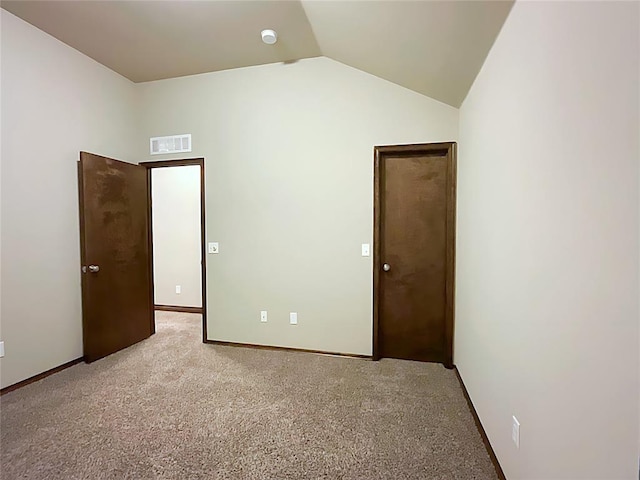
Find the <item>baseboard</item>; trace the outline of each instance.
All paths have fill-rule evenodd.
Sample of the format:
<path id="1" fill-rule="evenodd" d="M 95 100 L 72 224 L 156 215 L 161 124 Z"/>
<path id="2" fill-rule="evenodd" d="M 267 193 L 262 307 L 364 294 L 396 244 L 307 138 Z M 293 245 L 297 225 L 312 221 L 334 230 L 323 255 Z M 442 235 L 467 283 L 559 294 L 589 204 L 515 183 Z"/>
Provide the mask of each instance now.
<path id="1" fill-rule="evenodd" d="M 267 345 L 243 343 L 214 340 L 205 340 L 205 343 L 209 344 L 227 346 L 256 349 L 282 351 L 308 353 L 332 356 L 351 358 L 356 358 L 370 360 L 373 358 L 369 355 L 355 354 L 316 350 L 289 347 L 271 346 Z"/>
<path id="2" fill-rule="evenodd" d="M 154 310 L 165 311 L 176 312 L 189 313 L 193 313 L 202 314 L 203 310 L 202 307 L 192 307 L 182 306 L 160 305 L 154 305 Z"/>
<path id="3" fill-rule="evenodd" d="M 83 361 L 83 357 L 81 357 L 76 359 L 31 377 L 27 379 L 9 386 L 0 389 L 0 396 L 45 378 L 66 369 Z"/>
<path id="4" fill-rule="evenodd" d="M 474 406 L 469 395 L 465 385 L 456 366 L 453 367 L 453 368 L 463 391 L 464 396 L 474 419 L 477 428 L 480 434 L 486 449 L 493 464 L 499 479 L 502 480 L 506 480 L 506 477 L 501 467 L 482 424 Z"/>

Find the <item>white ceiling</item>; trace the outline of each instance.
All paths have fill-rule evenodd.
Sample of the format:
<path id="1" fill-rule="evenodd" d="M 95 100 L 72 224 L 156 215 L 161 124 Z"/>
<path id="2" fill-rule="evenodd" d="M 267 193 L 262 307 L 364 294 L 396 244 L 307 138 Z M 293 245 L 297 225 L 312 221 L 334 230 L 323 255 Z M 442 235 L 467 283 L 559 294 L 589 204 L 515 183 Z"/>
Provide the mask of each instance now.
<path id="1" fill-rule="evenodd" d="M 348 1 L 308 0 L 261 1 L 241 0 L 190 1 L 186 0 L 126 1 L 104 1 L 2 0 L 2 7 L 135 82 L 141 82 L 261 64 L 290 61 L 323 55 L 457 107 L 466 95 L 513 4 L 512 0 L 488 1 L 402 1 L 352 0 Z M 260 41 L 260 30 L 273 27 L 279 34 L 278 42 L 271 47 Z"/>

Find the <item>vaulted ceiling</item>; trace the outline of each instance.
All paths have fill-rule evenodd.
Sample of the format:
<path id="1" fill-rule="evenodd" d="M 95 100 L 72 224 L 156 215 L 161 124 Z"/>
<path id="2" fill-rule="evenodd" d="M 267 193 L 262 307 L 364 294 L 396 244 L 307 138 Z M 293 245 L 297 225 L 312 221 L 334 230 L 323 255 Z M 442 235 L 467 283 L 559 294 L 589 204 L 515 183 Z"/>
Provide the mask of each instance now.
<path id="1" fill-rule="evenodd" d="M 3 0 L 0 6 L 133 81 L 141 82 L 276 62 L 287 62 L 323 55 L 457 107 L 463 101 L 512 6 L 513 0 L 486 1 L 478 0 L 467 1 L 449 0 L 440 1 L 316 0 L 253 1 L 249 0 L 217 0 L 103 1 Z M 278 41 L 274 46 L 262 43 L 259 32 L 267 27 L 278 31 Z"/>

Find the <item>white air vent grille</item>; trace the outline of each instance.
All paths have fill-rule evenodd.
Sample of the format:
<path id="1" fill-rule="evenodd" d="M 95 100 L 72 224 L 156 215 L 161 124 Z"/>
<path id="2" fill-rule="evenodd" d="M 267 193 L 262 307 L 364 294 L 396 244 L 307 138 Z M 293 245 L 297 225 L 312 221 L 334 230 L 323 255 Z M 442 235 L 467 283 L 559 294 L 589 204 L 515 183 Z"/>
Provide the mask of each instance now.
<path id="1" fill-rule="evenodd" d="M 191 152 L 191 134 L 182 134 L 184 135 L 179 135 L 150 138 L 150 154 L 153 155 L 173 153 Z"/>

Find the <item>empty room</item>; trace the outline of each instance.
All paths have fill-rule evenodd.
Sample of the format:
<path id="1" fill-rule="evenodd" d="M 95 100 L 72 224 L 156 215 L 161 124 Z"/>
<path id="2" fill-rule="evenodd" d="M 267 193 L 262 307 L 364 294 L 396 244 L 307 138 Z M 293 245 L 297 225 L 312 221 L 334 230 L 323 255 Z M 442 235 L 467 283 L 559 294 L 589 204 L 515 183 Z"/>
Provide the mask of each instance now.
<path id="1" fill-rule="evenodd" d="M 1 0 L 0 19 L 0 478 L 5 479 L 395 479 L 632 480 L 640 474 L 640 1 L 171 0 L 75 1 Z"/>

